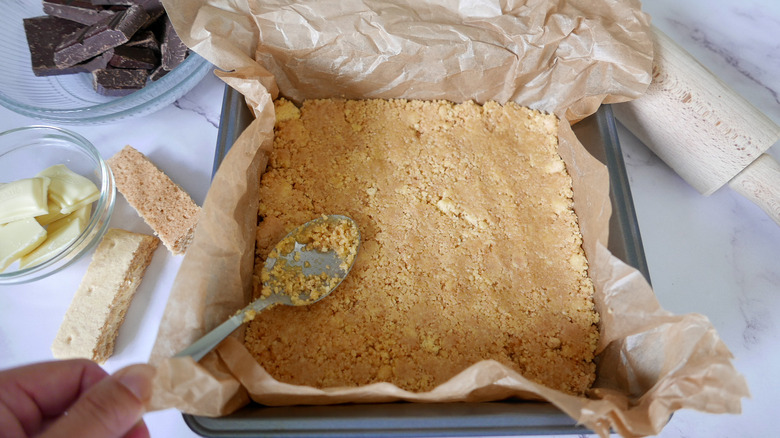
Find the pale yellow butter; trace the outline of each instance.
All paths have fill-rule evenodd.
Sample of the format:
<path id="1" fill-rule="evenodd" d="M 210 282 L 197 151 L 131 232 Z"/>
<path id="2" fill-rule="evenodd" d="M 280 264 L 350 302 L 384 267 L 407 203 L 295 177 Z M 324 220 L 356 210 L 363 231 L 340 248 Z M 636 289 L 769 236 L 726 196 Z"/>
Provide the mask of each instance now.
<path id="1" fill-rule="evenodd" d="M 62 164 L 58 164 L 50 167 L 40 172 L 37 176 L 44 176 L 51 179 L 48 192 L 49 198 L 60 205 L 62 213 L 70 213 L 86 205 L 90 204 L 99 198 L 100 193 L 96 185 L 87 178 L 75 173 Z"/>
<path id="2" fill-rule="evenodd" d="M 50 186 L 50 179 L 46 177 L 40 177 L 22 179 L 2 185 L 0 187 L 0 224 L 3 224 L 48 213 L 47 193 Z"/>
<path id="3" fill-rule="evenodd" d="M 80 229 L 83 231 L 87 225 L 90 217 L 91 209 L 91 205 L 86 205 L 56 221 L 52 222 L 47 228 L 47 232 L 50 234 L 54 233 L 55 231 L 73 221 L 78 221 Z"/>
<path id="4" fill-rule="evenodd" d="M 84 214 L 77 211 L 49 225 L 47 229 L 48 234 L 45 240 L 36 248 L 21 258 L 20 263 L 20 268 L 24 268 L 37 265 L 53 257 L 76 239 L 86 227 L 89 213 Z M 89 206 L 85 206 L 80 210 L 89 209 Z"/>
<path id="5" fill-rule="evenodd" d="M 67 216 L 67 213 L 62 213 L 60 205 L 55 201 L 51 199 L 48 199 L 48 207 L 49 213 L 35 217 L 40 225 L 45 226 L 51 223 Z"/>
<path id="6" fill-rule="evenodd" d="M 37 247 L 46 239 L 47 233 L 45 229 L 32 218 L 24 219 L 0 225 L 0 261 L 0 273 L 10 266 L 15 261 L 33 250 Z"/>
<path id="7" fill-rule="evenodd" d="M 34 178 L 28 178 L 0 185 L 0 224 L 13 225 L 9 228 L 4 228 L 0 234 L 0 271 L 4 270 L 18 259 L 20 268 L 38 265 L 55 256 L 75 240 L 87 226 L 91 213 L 91 203 L 99 198 L 99 190 L 93 182 L 60 164 L 45 169 Z"/>

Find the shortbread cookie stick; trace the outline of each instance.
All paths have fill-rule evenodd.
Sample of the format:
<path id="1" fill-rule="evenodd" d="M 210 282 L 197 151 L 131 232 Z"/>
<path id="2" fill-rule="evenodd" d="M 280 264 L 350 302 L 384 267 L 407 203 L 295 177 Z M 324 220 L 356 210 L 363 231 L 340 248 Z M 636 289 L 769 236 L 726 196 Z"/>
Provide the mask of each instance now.
<path id="1" fill-rule="evenodd" d="M 131 232 L 119 229 L 109 229 L 95 251 L 93 258 L 65 316 L 51 348 L 54 356 L 59 359 L 74 358 L 87 358 L 99 363 L 103 362 L 112 355 L 118 331 L 124 320 L 126 312 L 159 243 L 158 239 L 153 236 Z"/>
<path id="2" fill-rule="evenodd" d="M 200 209 L 186 192 L 159 169 L 145 156 L 131 146 L 125 146 L 122 150 L 107 161 L 113 172 L 118 190 L 151 228 L 169 250 L 174 254 L 183 254 L 192 239 L 198 220 Z"/>

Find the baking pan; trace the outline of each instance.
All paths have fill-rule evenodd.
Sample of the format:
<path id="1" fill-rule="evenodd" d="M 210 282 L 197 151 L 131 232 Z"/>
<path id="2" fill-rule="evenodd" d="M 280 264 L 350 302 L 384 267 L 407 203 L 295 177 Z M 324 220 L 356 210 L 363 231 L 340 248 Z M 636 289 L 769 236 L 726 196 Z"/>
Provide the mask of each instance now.
<path id="1" fill-rule="evenodd" d="M 401 402 L 377 404 L 352 404 L 328 406 L 306 406 L 268 407 L 257 404 L 251 404 L 228 416 L 214 418 L 184 414 L 185 423 L 197 434 L 208 437 L 235 437 L 258 436 L 293 437 L 305 436 L 338 437 L 376 436 L 395 437 L 544 435 L 551 434 L 582 434 L 590 432 L 551 404 L 510 400 L 484 403 L 442 403 L 426 404 Z M 576 124 L 573 128 L 579 139 L 590 153 L 609 168 L 613 213 L 610 220 L 609 249 L 618 257 L 641 272 L 649 280 L 649 275 L 614 120 L 610 106 L 602 106 L 597 113 Z M 214 172 L 243 130 L 252 120 L 253 116 L 240 93 L 226 86 L 214 161 Z"/>

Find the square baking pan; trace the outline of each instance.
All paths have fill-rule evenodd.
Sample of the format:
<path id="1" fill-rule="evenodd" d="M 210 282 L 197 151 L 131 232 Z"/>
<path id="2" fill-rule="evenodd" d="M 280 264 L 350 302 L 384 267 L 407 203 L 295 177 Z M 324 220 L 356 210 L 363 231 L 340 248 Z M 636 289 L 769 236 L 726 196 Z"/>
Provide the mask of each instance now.
<path id="1" fill-rule="evenodd" d="M 257 436 L 292 437 L 308 436 L 333 437 L 379 436 L 390 437 L 543 435 L 550 434 L 581 434 L 590 432 L 551 404 L 516 400 L 481 403 L 439 403 L 427 404 L 402 402 L 374 404 L 352 404 L 325 406 L 303 406 L 269 407 L 253 403 L 228 416 L 216 418 L 183 414 L 186 424 L 197 434 L 208 437 L 234 437 Z M 649 280 L 649 276 L 623 158 L 611 109 L 608 105 L 604 105 L 593 115 L 577 123 L 573 128 L 578 138 L 589 152 L 608 167 L 610 178 L 612 212 L 608 247 L 614 255 L 637 269 Z M 234 142 L 253 119 L 252 113 L 241 94 L 226 85 L 213 168 L 214 173 Z"/>

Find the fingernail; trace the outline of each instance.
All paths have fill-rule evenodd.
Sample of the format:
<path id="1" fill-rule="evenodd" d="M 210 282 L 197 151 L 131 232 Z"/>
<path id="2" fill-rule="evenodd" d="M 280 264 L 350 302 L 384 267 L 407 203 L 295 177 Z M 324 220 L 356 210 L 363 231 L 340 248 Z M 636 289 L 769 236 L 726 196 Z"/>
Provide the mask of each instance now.
<path id="1" fill-rule="evenodd" d="M 150 398 L 151 394 L 152 380 L 155 373 L 155 368 L 149 365 L 143 364 L 139 364 L 129 366 L 118 371 L 113 375 L 119 382 L 134 394 L 141 402 L 145 402 Z"/>

